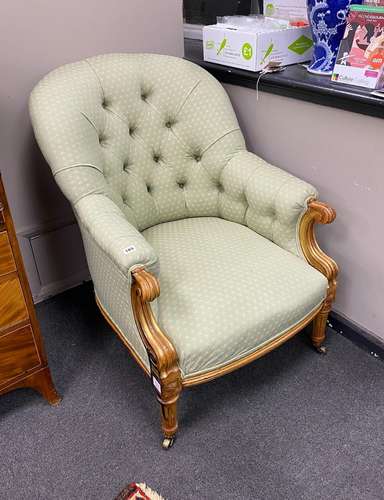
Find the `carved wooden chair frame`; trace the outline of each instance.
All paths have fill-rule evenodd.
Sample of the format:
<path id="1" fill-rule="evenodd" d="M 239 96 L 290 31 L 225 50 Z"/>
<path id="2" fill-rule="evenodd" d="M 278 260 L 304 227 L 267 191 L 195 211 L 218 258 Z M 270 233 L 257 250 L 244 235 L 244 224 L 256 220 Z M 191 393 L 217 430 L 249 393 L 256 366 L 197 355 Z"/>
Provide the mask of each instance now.
<path id="1" fill-rule="evenodd" d="M 157 398 L 161 406 L 162 428 L 164 437 L 163 442 L 163 448 L 169 448 L 173 444 L 178 427 L 177 412 L 177 402 L 183 388 L 204 383 L 231 372 L 249 363 L 273 350 L 291 338 L 313 320 L 311 339 L 314 348 L 324 354 L 326 350 L 323 344 L 326 334 L 326 323 L 336 292 L 338 268 L 334 260 L 324 253 L 317 244 L 314 227 L 316 223 L 327 224 L 333 222 L 336 216 L 334 209 L 322 202 L 312 199 L 308 203 L 308 207 L 301 219 L 299 227 L 299 239 L 302 251 L 309 264 L 325 275 L 328 281 L 327 295 L 318 308 L 293 327 L 277 338 L 272 340 L 244 358 L 234 361 L 223 367 L 201 374 L 182 379 L 176 350 L 169 338 L 160 328 L 152 311 L 150 303 L 160 295 L 160 286 L 156 277 L 143 268 L 136 268 L 133 273 L 133 280 L 131 294 L 133 310 L 137 327 L 148 354 L 150 365 L 150 372 L 133 350 L 123 334 L 113 322 L 100 303 L 96 300 L 101 312 L 122 340 L 138 363 L 151 378 L 157 394 Z"/>

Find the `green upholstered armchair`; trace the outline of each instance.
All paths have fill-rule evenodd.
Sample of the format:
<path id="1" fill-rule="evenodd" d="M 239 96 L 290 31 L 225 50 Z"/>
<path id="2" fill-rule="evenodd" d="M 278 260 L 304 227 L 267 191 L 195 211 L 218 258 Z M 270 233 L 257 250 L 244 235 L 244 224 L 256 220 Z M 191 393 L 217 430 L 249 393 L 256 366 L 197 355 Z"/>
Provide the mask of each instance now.
<path id="1" fill-rule="evenodd" d="M 200 67 L 179 58 L 147 54 L 110 54 L 96 57 L 61 67 L 47 75 L 34 89 L 30 101 L 30 112 L 36 138 L 58 184 L 73 206 L 81 231 L 99 308 L 139 364 L 150 377 L 162 409 L 163 447 L 171 446 L 177 430 L 177 401 L 183 388 L 211 380 L 245 365 L 280 345 L 313 320 L 312 343 L 322 351 L 327 316 L 335 294 L 337 265 L 319 249 L 314 234 L 314 222 L 329 223 L 335 218 L 334 210 L 318 201 L 315 188 L 247 151 L 242 133 L 226 92 L 216 80 Z"/>

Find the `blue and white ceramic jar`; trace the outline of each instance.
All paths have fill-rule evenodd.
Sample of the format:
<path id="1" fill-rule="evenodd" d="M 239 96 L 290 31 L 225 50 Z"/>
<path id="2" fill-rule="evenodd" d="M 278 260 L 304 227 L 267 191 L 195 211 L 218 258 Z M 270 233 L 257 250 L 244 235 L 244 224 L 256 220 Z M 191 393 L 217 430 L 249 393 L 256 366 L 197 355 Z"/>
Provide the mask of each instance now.
<path id="1" fill-rule="evenodd" d="M 349 8 L 351 4 L 361 4 L 363 0 L 307 0 L 308 16 L 312 32 L 314 45 L 314 50 L 312 60 L 308 67 L 308 71 L 312 73 L 324 75 L 330 75 L 335 65 L 338 49 L 345 30 L 347 16 L 349 12 Z"/>

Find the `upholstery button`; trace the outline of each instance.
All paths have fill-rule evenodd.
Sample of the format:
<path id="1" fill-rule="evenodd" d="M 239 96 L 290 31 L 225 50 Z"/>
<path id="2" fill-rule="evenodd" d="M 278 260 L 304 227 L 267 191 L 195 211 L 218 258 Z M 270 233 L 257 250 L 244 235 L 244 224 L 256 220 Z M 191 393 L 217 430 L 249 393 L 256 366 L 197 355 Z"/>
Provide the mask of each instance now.
<path id="1" fill-rule="evenodd" d="M 153 159 L 157 164 L 160 160 L 160 155 L 158 154 L 154 154 L 153 157 Z"/>
<path id="2" fill-rule="evenodd" d="M 218 190 L 219 192 L 223 192 L 224 190 L 223 185 L 219 182 L 217 185 Z"/>
<path id="3" fill-rule="evenodd" d="M 129 135 L 131 136 L 135 133 L 136 129 L 137 128 L 133 125 L 132 124 L 129 128 Z"/>
<path id="4" fill-rule="evenodd" d="M 128 173 L 130 169 L 129 168 L 130 166 L 128 160 L 124 162 L 123 167 L 123 171 L 127 173 Z"/>
<path id="5" fill-rule="evenodd" d="M 145 186 L 147 187 L 147 192 L 150 193 L 151 193 L 152 189 L 150 185 Z"/>
<path id="6" fill-rule="evenodd" d="M 171 128 L 175 123 L 174 121 L 170 120 L 168 120 L 165 124 L 165 125 L 167 128 Z"/>
<path id="7" fill-rule="evenodd" d="M 201 155 L 197 153 L 193 155 L 193 157 L 197 163 L 198 162 L 201 160 Z"/>
<path id="8" fill-rule="evenodd" d="M 143 83 L 140 89 L 141 99 L 145 101 L 146 100 L 151 96 L 153 91 L 150 84 L 147 84 L 149 85 Z"/>
<path id="9" fill-rule="evenodd" d="M 106 99 L 104 98 L 102 102 L 102 106 L 104 109 L 107 108 L 108 104 Z"/>
<path id="10" fill-rule="evenodd" d="M 106 137 L 104 135 L 100 135 L 99 138 L 99 143 L 101 146 L 105 146 L 106 144 Z"/>
<path id="11" fill-rule="evenodd" d="M 179 188 L 183 189 L 185 186 L 185 182 L 181 182 L 183 181 L 179 182 L 176 184 L 180 187 Z"/>

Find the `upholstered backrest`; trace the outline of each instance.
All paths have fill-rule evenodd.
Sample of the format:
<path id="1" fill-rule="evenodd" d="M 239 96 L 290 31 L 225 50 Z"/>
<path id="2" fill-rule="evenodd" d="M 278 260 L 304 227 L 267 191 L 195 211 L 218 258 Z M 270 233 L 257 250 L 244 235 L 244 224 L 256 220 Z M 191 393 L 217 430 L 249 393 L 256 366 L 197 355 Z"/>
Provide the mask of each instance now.
<path id="1" fill-rule="evenodd" d="M 61 67 L 47 75 L 36 87 L 31 96 L 30 107 L 36 138 L 61 188 L 72 204 L 92 193 L 104 193 L 117 204 L 131 223 L 141 231 L 162 222 L 188 217 L 221 215 L 224 190 L 221 177 L 225 167 L 235 154 L 245 149 L 244 140 L 228 97 L 220 84 L 204 70 L 182 59 L 154 54 L 110 54 L 96 57 Z"/>

